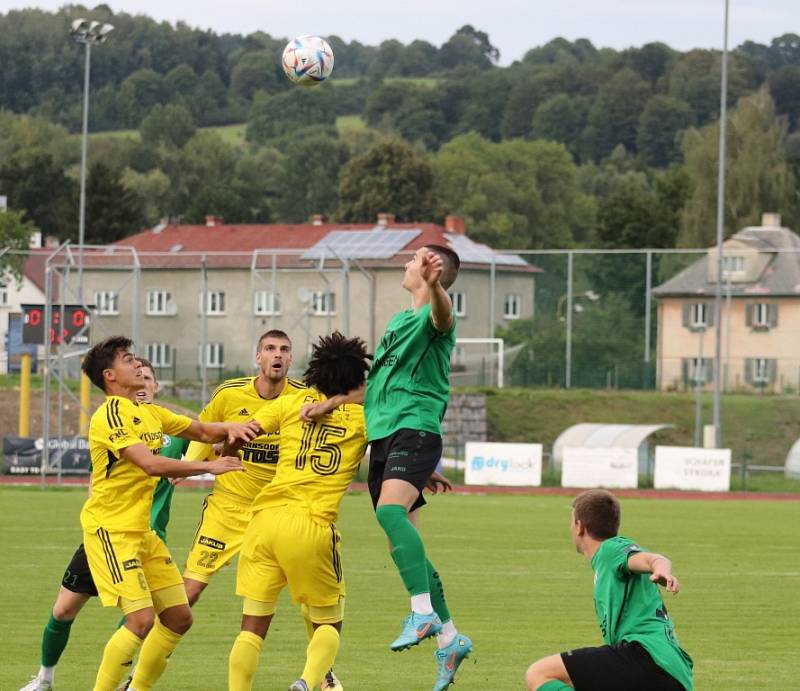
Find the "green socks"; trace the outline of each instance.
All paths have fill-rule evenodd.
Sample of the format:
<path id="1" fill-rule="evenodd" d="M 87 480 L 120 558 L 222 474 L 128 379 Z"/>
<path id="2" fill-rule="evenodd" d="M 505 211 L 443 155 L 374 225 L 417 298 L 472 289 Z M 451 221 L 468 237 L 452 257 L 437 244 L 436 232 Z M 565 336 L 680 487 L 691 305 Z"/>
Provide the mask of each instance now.
<path id="1" fill-rule="evenodd" d="M 451 617 L 445 598 L 443 585 L 438 573 L 432 563 L 428 560 L 426 560 L 428 579 L 432 605 L 434 610 L 442 622 L 450 621 Z"/>
<path id="2" fill-rule="evenodd" d="M 44 667 L 53 667 L 57 665 L 61 655 L 66 647 L 70 633 L 70 629 L 73 621 L 58 621 L 51 613 L 49 620 L 44 629 L 42 643 L 41 665 Z"/>
<path id="3" fill-rule="evenodd" d="M 572 687 L 558 680 L 551 680 L 538 687 L 537 691 L 572 691 Z"/>
<path id="4" fill-rule="evenodd" d="M 417 530 L 409 520 L 406 509 L 403 505 L 388 504 L 377 507 L 376 518 L 393 546 L 392 555 L 408 593 L 412 596 L 430 592 L 427 562 L 423 542 Z"/>

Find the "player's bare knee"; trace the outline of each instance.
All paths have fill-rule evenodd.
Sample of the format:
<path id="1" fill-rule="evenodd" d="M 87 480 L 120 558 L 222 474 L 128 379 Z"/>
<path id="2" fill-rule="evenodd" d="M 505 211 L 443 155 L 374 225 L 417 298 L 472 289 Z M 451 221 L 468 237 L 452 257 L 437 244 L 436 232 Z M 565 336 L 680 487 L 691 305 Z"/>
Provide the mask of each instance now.
<path id="1" fill-rule="evenodd" d="M 193 606 L 199 600 L 202 593 L 207 585 L 206 583 L 192 579 L 184 578 L 184 585 L 185 587 L 189 606 Z"/>
<path id="2" fill-rule="evenodd" d="M 193 623 L 193 617 L 191 609 L 188 605 L 181 605 L 168 608 L 163 611 L 159 614 L 159 619 L 164 626 L 173 632 L 179 635 L 185 634 L 191 627 Z"/>
<path id="3" fill-rule="evenodd" d="M 139 610 L 126 615 L 125 622 L 125 627 L 127 628 L 139 638 L 144 639 L 150 631 L 154 625 L 155 619 L 155 613 L 153 609 L 147 610 Z"/>
<path id="4" fill-rule="evenodd" d="M 82 609 L 88 598 L 79 594 L 64 590 L 59 595 L 53 607 L 52 613 L 55 619 L 62 622 L 74 620 Z"/>

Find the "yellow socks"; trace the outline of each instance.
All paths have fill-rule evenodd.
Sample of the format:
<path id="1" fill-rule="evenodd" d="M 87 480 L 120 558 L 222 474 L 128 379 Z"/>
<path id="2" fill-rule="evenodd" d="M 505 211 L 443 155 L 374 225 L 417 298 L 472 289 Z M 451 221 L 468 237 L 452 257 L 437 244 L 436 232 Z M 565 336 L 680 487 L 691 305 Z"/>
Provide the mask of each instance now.
<path id="1" fill-rule="evenodd" d="M 97 674 L 94 691 L 115 691 L 131 668 L 133 659 L 136 653 L 143 644 L 143 640 L 123 626 L 114 633 L 106 645 L 100 667 Z"/>
<path id="2" fill-rule="evenodd" d="M 246 631 L 241 631 L 234 642 L 229 658 L 228 691 L 248 691 L 252 689 L 253 679 L 257 668 L 264 639 L 254 633 Z"/>
<path id="3" fill-rule="evenodd" d="M 320 625 L 316 629 L 307 649 L 307 658 L 305 667 L 302 674 L 302 678 L 311 689 L 318 685 L 327 671 L 332 668 L 339 648 L 340 640 L 339 632 L 332 625 Z"/>
<path id="4" fill-rule="evenodd" d="M 182 636 L 172 631 L 166 627 L 156 618 L 155 624 L 144 641 L 131 685 L 137 691 L 149 691 L 162 675 L 164 671 L 170 656 L 181 640 Z"/>

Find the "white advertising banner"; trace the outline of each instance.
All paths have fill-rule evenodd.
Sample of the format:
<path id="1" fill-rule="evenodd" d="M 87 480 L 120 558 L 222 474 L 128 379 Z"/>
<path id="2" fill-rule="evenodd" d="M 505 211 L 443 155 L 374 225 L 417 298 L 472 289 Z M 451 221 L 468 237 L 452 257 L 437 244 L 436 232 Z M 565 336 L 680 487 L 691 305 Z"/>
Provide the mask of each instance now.
<path id="1" fill-rule="evenodd" d="M 714 491 L 729 491 L 731 470 L 731 449 L 708 449 L 704 448 L 657 446 L 655 452 L 654 487 L 658 489 L 672 489 Z"/>
<path id="2" fill-rule="evenodd" d="M 562 487 L 589 488 L 597 487 L 614 488 L 638 488 L 638 449 L 631 448 L 565 447 L 563 451 L 562 472 Z"/>
<path id="3" fill-rule="evenodd" d="M 466 442 L 465 485 L 541 486 L 542 458 L 542 444 L 502 443 Z"/>

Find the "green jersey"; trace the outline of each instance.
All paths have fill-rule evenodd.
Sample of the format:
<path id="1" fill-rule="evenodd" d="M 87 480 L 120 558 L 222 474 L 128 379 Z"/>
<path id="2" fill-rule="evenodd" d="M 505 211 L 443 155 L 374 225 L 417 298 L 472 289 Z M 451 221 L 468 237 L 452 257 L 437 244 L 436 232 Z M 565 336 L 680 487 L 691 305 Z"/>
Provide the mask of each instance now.
<path id="1" fill-rule="evenodd" d="M 161 477 L 154 491 L 150 517 L 150 526 L 159 536 L 162 540 L 166 541 L 166 529 L 170 513 L 171 501 L 175 486 L 167 478 Z M 178 460 L 180 460 L 189 444 L 188 440 L 175 436 L 163 435 L 160 455 Z"/>
<path id="2" fill-rule="evenodd" d="M 650 574 L 630 572 L 627 559 L 635 553 L 647 551 L 628 538 L 619 536 L 604 541 L 591 560 L 591 566 L 594 572 L 594 600 L 596 613 L 605 643 L 611 645 L 623 642 L 637 642 L 645 648 L 656 664 L 682 684 L 687 691 L 693 691 L 692 661 L 688 654 L 681 648 L 657 585 L 649 579 Z"/>
<path id="3" fill-rule="evenodd" d="M 440 332 L 435 329 L 431 317 L 431 305 L 427 304 L 416 310 L 405 310 L 394 315 L 390 320 L 375 354 L 374 363 L 368 376 L 364 407 L 367 425 L 368 439 L 372 441 L 386 437 L 403 428 L 441 434 L 441 421 L 444 415 L 449 395 L 450 356 L 455 344 L 455 316 L 448 332 Z"/>

